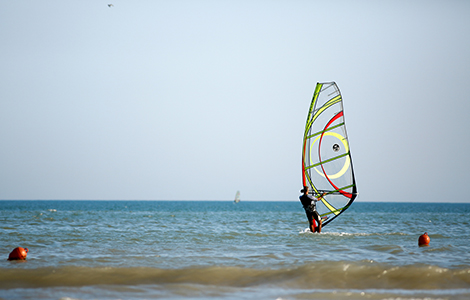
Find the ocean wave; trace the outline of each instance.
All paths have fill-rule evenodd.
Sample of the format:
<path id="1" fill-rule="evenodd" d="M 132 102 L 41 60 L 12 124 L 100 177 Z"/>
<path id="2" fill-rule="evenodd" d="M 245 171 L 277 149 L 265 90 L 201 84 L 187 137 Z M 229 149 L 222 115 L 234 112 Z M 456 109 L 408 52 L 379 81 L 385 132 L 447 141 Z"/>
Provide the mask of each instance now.
<path id="1" fill-rule="evenodd" d="M 319 236 L 336 236 L 334 237 L 341 236 L 339 237 L 348 236 L 353 236 L 351 237 L 360 236 L 366 236 L 364 237 L 373 236 L 409 236 L 409 234 L 401 232 L 394 232 L 380 233 L 374 232 L 370 233 L 362 232 L 353 233 L 345 232 L 332 232 L 322 231 L 319 235 Z M 314 234 L 318 235 L 318 234 L 319 233 L 312 233 L 309 228 L 305 228 L 298 233 L 301 234 Z"/>
<path id="2" fill-rule="evenodd" d="M 271 269 L 267 268 L 261 269 L 234 267 L 197 267 L 177 269 L 164 269 L 144 267 L 127 268 L 95 267 L 77 267 L 73 266 L 55 267 L 48 267 L 32 269 L 18 268 L 0 268 L 0 289 L 59 287 L 70 287 L 104 285 L 137 285 L 160 284 L 189 284 L 210 285 L 232 287 L 253 287 L 267 285 L 274 285 L 281 288 L 294 289 L 383 289 L 428 290 L 468 289 L 470 285 L 470 268 L 451 269 L 422 264 L 403 266 L 377 263 L 372 261 L 352 262 L 343 261 L 337 262 L 331 260 L 307 264 L 294 268 Z"/>

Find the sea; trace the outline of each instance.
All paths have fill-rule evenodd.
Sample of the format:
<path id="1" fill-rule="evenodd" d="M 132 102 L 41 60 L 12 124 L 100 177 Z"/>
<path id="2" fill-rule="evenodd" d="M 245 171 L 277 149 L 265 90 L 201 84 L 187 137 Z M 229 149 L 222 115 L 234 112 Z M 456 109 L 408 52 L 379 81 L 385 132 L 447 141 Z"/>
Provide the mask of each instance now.
<path id="1" fill-rule="evenodd" d="M 393 203 L 356 201 L 347 211 L 323 228 L 321 234 L 309 232 L 307 219 L 299 201 L 242 201 L 238 203 L 231 201 L 0 201 L 0 299 L 273 299 L 277 300 L 286 299 L 470 299 L 470 203 Z M 28 248 L 27 260 L 22 261 L 8 261 L 8 255 L 16 247 Z M 428 247 L 418 247 L 418 237 L 426 231 L 431 241 Z"/>

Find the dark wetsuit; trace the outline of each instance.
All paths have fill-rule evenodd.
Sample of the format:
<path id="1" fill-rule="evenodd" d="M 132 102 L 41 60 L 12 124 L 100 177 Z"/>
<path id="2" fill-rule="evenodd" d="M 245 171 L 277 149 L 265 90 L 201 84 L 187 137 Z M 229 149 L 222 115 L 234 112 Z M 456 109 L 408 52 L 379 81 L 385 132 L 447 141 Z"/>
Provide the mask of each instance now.
<path id="1" fill-rule="evenodd" d="M 317 227 L 320 223 L 320 216 L 316 209 L 316 203 L 317 199 L 313 198 L 312 196 L 303 194 L 299 198 L 305 210 L 305 211 L 310 224 L 311 223 L 313 218 L 317 223 Z"/>

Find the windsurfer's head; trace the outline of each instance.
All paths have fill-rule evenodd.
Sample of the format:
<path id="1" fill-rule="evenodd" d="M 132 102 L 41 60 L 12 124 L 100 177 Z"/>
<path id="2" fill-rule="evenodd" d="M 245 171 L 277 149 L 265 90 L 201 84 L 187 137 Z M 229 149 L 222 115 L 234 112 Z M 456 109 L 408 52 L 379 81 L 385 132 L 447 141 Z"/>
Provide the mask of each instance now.
<path id="1" fill-rule="evenodd" d="M 308 193 L 309 187 L 308 186 L 304 186 L 302 190 L 299 192 L 306 194 Z"/>

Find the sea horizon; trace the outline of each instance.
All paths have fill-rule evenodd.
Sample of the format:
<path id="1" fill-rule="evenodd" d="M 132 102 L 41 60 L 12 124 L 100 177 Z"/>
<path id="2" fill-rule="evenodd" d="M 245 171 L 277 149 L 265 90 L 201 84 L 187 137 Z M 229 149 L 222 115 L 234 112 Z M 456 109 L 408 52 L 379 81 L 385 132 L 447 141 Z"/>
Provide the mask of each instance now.
<path id="1" fill-rule="evenodd" d="M 234 201 L 233 199 L 221 200 L 209 200 L 187 199 L 170 200 L 164 199 L 108 199 L 0 199 L 0 201 L 192 201 L 223 202 L 227 202 Z M 387 203 L 394 204 L 407 203 L 420 204 L 418 203 L 427 204 L 470 204 L 470 201 L 467 202 L 463 201 L 391 201 L 369 200 L 359 200 L 355 199 L 354 203 Z M 240 200 L 240 202 L 300 202 L 296 199 L 294 200 Z"/>

